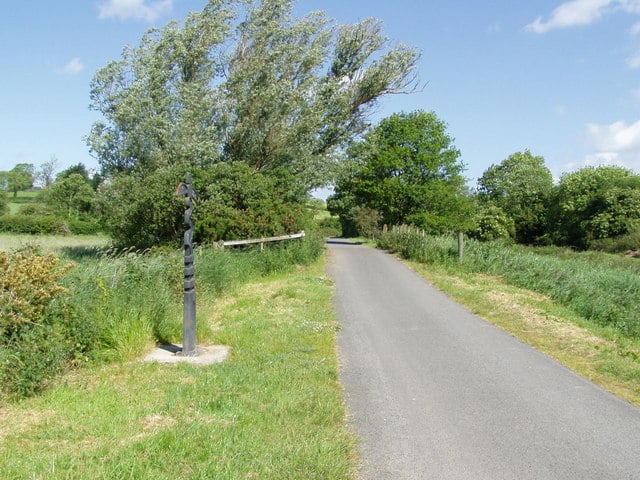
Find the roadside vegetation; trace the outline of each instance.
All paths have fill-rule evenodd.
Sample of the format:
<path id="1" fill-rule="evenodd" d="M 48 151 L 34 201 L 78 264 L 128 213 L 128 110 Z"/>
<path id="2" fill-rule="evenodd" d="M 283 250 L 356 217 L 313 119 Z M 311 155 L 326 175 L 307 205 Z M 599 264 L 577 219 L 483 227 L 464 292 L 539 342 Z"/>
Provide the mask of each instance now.
<path id="1" fill-rule="evenodd" d="M 466 241 L 462 261 L 458 257 L 457 240 L 451 236 L 428 236 L 415 229 L 401 228 L 381 235 L 376 242 L 378 246 L 396 253 L 410 261 L 413 267 L 445 292 L 472 310 L 629 401 L 640 406 L 640 307 L 637 301 L 640 296 L 640 263 L 638 259 L 599 252 L 577 252 L 564 248 L 550 247 L 536 248 L 493 242 Z"/>
<path id="2" fill-rule="evenodd" d="M 78 278 L 83 281 L 103 281 L 111 296 L 122 295 L 115 313 L 102 303 L 106 316 L 112 316 L 111 332 L 128 345 L 105 342 L 98 352 L 118 355 L 118 362 L 99 362 L 57 378 L 42 395 L 0 406 L 0 471 L 5 479 L 40 478 L 126 478 L 143 479 L 155 477 L 237 479 L 243 478 L 278 479 L 350 479 L 354 468 L 355 443 L 344 422 L 345 413 L 338 381 L 334 342 L 337 325 L 331 306 L 332 287 L 324 272 L 323 262 L 305 254 L 303 264 L 292 268 L 287 261 L 302 254 L 301 246 L 267 253 L 208 252 L 199 257 L 198 323 L 205 328 L 199 341 L 231 346 L 231 357 L 226 363 L 205 367 L 140 362 L 138 356 L 153 344 L 133 337 L 151 338 L 155 320 L 146 314 L 163 295 L 151 292 L 162 283 L 160 279 L 148 281 L 165 270 L 158 258 L 145 259 L 139 256 L 109 260 L 109 266 L 91 264 Z M 172 337 L 176 318 L 181 318 L 172 294 L 164 305 L 165 335 Z M 126 288 L 143 288 L 141 305 L 134 304 L 136 295 L 125 293 Z M 124 283 L 121 287 L 111 287 L 116 279 Z M 116 320 L 129 326 L 115 329 Z M 104 301 L 104 292 L 98 289 L 98 296 Z M 93 295 L 82 297 L 94 302 Z"/>

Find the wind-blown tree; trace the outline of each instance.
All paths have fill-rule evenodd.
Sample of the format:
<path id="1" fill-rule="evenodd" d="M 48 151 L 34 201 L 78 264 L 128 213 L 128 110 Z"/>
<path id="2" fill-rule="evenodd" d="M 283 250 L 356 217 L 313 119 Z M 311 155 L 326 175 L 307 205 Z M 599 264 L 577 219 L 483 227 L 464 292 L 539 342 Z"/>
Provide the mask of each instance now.
<path id="1" fill-rule="evenodd" d="M 627 168 L 615 166 L 602 166 L 597 168 L 589 167 L 563 175 L 554 193 L 551 212 L 551 223 L 557 243 L 585 248 L 594 240 L 616 237 L 640 231 L 640 176 Z"/>
<path id="2" fill-rule="evenodd" d="M 123 172 L 143 175 L 166 166 L 205 167 L 221 161 L 246 163 L 257 171 L 287 178 L 295 194 L 304 194 L 312 188 L 324 185 L 331 176 L 334 155 L 350 138 L 366 129 L 366 113 L 382 95 L 412 90 L 418 53 L 405 46 L 389 47 L 378 21 L 369 19 L 357 24 L 337 27 L 319 11 L 297 19 L 293 15 L 294 0 L 211 0 L 201 12 L 190 14 L 183 27 L 171 22 L 165 29 L 148 31 L 138 48 L 125 48 L 122 59 L 112 62 L 97 72 L 91 88 L 92 107 L 104 114 L 104 120 L 94 124 L 88 142 L 104 171 L 110 173 Z"/>
<path id="3" fill-rule="evenodd" d="M 528 150 L 511 155 L 499 164 L 490 166 L 478 181 L 478 191 L 481 202 L 497 206 L 513 220 L 515 227 L 515 239 L 520 243 L 533 243 L 546 233 L 547 205 L 553 186 L 553 179 L 551 173 L 544 163 L 544 157 L 534 155 Z"/>
<path id="4" fill-rule="evenodd" d="M 348 151 L 353 163 L 337 184 L 336 192 L 327 204 L 331 211 L 349 218 L 354 206 L 367 207 L 380 213 L 382 222 L 391 225 L 412 224 L 434 233 L 465 229 L 471 206 L 466 191 L 462 173 L 464 166 L 459 160 L 460 153 L 453 144 L 453 140 L 446 131 L 446 125 L 433 112 L 418 111 L 410 113 L 395 114 L 383 120 L 366 135 L 363 140 L 354 144 Z"/>

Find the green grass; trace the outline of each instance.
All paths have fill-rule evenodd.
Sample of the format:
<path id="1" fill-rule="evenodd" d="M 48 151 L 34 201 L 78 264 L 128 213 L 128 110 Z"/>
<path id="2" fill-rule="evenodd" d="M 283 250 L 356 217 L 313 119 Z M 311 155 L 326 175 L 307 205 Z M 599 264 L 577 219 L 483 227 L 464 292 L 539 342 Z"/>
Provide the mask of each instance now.
<path id="1" fill-rule="evenodd" d="M 453 271 L 486 274 L 500 277 L 505 283 L 534 291 L 549 297 L 559 304 L 566 306 L 595 325 L 613 328 L 623 336 L 640 339 L 640 304 L 637 300 L 640 296 L 640 263 L 635 259 L 620 257 L 604 254 L 582 254 L 565 252 L 558 255 L 549 254 L 548 250 L 541 250 L 539 255 L 537 249 L 473 241 L 466 242 L 463 261 L 458 261 L 456 240 L 452 238 L 423 236 L 413 232 L 396 232 L 381 236 L 380 245 L 398 253 L 405 258 L 432 265 L 442 265 Z"/>
<path id="2" fill-rule="evenodd" d="M 199 321 L 207 322 L 215 335 L 215 343 L 229 345 L 233 352 L 227 363 L 205 367 L 157 364 L 132 361 L 92 367 L 71 373 L 58 381 L 45 395 L 0 407 L 0 476 L 4 479 L 42 478 L 51 479 L 99 478 L 114 479 L 180 478 L 185 479 L 341 479 L 354 478 L 354 439 L 346 429 L 334 345 L 337 326 L 331 305 L 332 285 L 325 275 L 322 261 L 286 273 L 279 273 L 233 288 L 230 294 L 216 295 L 203 284 L 199 294 Z"/>
<path id="3" fill-rule="evenodd" d="M 561 362 L 575 371 L 640 407 L 640 307 L 637 301 L 640 296 L 640 262 L 634 259 L 597 252 L 578 252 L 557 248 L 532 248 L 489 243 L 466 242 L 463 261 L 458 260 L 456 239 L 449 237 L 428 237 L 405 231 L 383 236 L 379 244 L 409 259 L 412 267 L 436 286 L 472 311 Z"/>
<path id="4" fill-rule="evenodd" d="M 66 255 L 71 258 L 87 255 L 96 250 L 108 247 L 110 243 L 110 238 L 105 235 L 38 235 L 18 234 L 0 233 L 0 251 L 10 252 L 29 246 L 36 246 L 44 253 L 52 252 L 62 256 Z"/>
<path id="5" fill-rule="evenodd" d="M 8 201 L 9 213 L 13 214 L 17 213 L 20 207 L 26 204 L 37 203 L 38 201 L 38 196 L 42 193 L 38 190 L 31 190 L 27 191 L 23 191 L 17 192 L 17 195 L 14 199 L 13 193 L 8 193 Z"/>
<path id="6" fill-rule="evenodd" d="M 640 340 L 627 338 L 610 327 L 598 327 L 567 307 L 560 305 L 547 296 L 505 283 L 500 277 L 465 272 L 436 265 L 428 265 L 409 261 L 410 266 L 438 288 L 473 312 L 562 363 L 595 383 L 634 404 L 640 407 Z"/>

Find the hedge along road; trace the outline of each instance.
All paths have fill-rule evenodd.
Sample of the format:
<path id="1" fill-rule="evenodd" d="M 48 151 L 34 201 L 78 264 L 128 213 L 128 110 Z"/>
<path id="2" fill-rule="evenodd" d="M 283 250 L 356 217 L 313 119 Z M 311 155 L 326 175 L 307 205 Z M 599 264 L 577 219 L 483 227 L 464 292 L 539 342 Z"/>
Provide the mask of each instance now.
<path id="1" fill-rule="evenodd" d="M 471 313 L 438 291 L 392 256 L 384 252 L 338 240 L 329 240 L 330 259 L 328 270 L 336 285 L 335 303 L 342 327 L 338 337 L 338 347 L 350 421 L 361 439 L 362 463 L 359 471 L 361 480 L 440 479 L 573 479 L 640 479 L 640 410 L 583 379 L 561 365 Z"/>

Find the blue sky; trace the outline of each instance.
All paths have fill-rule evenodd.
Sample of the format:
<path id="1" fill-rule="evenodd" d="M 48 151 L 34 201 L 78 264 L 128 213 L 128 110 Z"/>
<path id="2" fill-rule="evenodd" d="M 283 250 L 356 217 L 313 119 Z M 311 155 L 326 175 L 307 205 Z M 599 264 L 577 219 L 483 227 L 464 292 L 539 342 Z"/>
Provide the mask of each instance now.
<path id="1" fill-rule="evenodd" d="M 372 118 L 374 122 L 397 111 L 432 110 L 446 123 L 467 168 L 465 174 L 472 186 L 488 167 L 525 148 L 544 157 L 554 176 L 588 165 L 616 164 L 640 171 L 640 0 L 534 0 L 530 2 L 453 0 L 298 0 L 297 13 L 322 9 L 339 23 L 350 23 L 369 17 L 380 18 L 391 43 L 403 42 L 422 51 L 419 73 L 423 88 L 413 95 L 396 95 L 384 98 Z M 207 0 L 39 0 L 27 2 L 5 0 L 0 5 L 0 170 L 8 170 L 18 163 L 32 163 L 37 166 L 56 156 L 59 169 L 81 162 L 94 169 L 98 162 L 90 156 L 83 139 L 100 115 L 89 110 L 89 84 L 96 70 L 120 56 L 124 45 L 137 45 L 143 33 L 151 27 L 164 25 L 172 19 L 183 20 L 189 11 L 202 10 Z"/>

